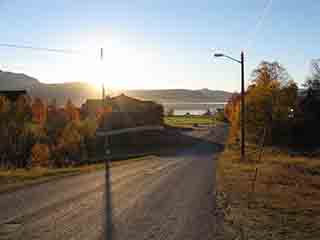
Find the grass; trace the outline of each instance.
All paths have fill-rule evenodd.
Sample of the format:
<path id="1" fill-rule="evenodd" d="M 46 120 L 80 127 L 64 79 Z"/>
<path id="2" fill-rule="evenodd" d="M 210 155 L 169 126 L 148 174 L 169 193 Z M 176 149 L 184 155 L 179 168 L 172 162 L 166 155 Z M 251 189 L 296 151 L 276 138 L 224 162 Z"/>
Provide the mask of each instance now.
<path id="1" fill-rule="evenodd" d="M 192 127 L 195 125 L 193 124 L 203 125 L 207 125 L 214 124 L 215 122 L 214 118 L 211 116 L 199 116 L 192 115 L 188 116 L 166 116 L 165 119 L 165 124 L 170 126 L 177 127 Z"/>
<path id="2" fill-rule="evenodd" d="M 229 235 L 230 240 L 242 230 L 245 239 L 308 239 L 312 240 L 320 239 L 320 159 L 314 158 L 299 157 L 299 156 L 292 157 L 288 154 L 275 149 L 266 149 L 260 162 L 257 162 L 257 151 L 251 145 L 248 156 L 250 161 L 243 163 L 239 160 L 239 153 L 237 149 L 228 148 L 221 154 L 219 159 L 217 176 L 219 196 L 219 203 L 224 208 L 226 224 L 225 225 L 225 234 Z M 258 173 L 255 185 L 255 189 L 254 194 L 251 190 L 256 168 L 258 169 Z"/>
<path id="3" fill-rule="evenodd" d="M 32 185 L 49 181 L 62 177 L 75 175 L 97 171 L 105 168 L 105 163 L 96 163 L 94 164 L 86 165 L 74 167 L 56 168 L 46 168 L 36 167 L 29 170 L 24 169 L 6 170 L 0 170 L 0 193 L 17 190 L 28 185 Z M 115 167 L 120 165 L 127 164 L 133 161 L 145 160 L 147 158 L 153 156 L 146 156 L 144 157 L 139 157 L 122 160 L 114 161 L 111 163 L 111 167 Z"/>

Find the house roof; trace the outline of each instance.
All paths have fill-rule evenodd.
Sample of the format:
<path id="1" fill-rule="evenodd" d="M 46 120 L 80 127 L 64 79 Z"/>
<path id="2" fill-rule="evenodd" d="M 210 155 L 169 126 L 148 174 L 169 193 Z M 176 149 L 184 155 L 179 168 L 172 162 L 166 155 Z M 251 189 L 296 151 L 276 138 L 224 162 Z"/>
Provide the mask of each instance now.
<path id="1" fill-rule="evenodd" d="M 113 97 L 106 97 L 106 105 L 108 105 L 112 107 L 114 111 L 132 112 L 139 111 L 140 111 L 146 107 L 144 106 L 151 105 L 155 105 L 157 104 L 151 101 L 145 101 L 130 97 L 127 96 L 123 94 L 117 96 Z M 100 99 L 88 99 L 84 105 L 82 105 L 90 109 L 96 109 L 102 106 L 102 100 Z"/>

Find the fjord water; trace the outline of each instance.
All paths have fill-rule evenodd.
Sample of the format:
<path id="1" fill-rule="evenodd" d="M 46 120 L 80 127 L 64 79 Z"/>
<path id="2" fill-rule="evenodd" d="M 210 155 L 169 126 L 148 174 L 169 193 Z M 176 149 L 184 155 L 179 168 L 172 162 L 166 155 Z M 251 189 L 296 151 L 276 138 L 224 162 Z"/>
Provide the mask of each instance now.
<path id="1" fill-rule="evenodd" d="M 206 110 L 211 110 L 209 111 L 213 113 L 219 108 L 224 108 L 224 107 L 226 103 L 224 102 L 170 102 L 168 103 L 163 103 L 164 106 L 167 111 L 171 109 L 173 110 L 174 115 L 181 116 L 181 115 L 185 115 L 188 113 L 192 115 L 202 115 L 208 111 Z"/>

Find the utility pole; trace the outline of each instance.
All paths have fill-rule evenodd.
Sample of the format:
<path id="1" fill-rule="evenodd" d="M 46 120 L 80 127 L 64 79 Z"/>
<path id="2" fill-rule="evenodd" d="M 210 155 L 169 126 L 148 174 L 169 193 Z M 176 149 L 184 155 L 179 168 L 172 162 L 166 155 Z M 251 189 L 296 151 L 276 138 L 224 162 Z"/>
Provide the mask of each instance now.
<path id="1" fill-rule="evenodd" d="M 102 103 L 104 108 L 105 106 L 104 107 L 105 96 L 105 91 L 104 84 L 102 81 Z M 101 64 L 102 66 L 103 58 L 103 48 L 101 48 L 100 51 L 100 58 Z"/>
<path id="2" fill-rule="evenodd" d="M 241 122 L 241 147 L 240 145 L 241 159 L 243 161 L 245 161 L 245 89 L 244 70 L 244 52 L 242 51 L 241 53 L 240 60 L 237 59 L 222 53 L 216 53 L 215 52 L 214 57 L 225 57 L 233 61 L 241 64 L 241 110 L 240 114 Z"/>
<path id="3" fill-rule="evenodd" d="M 111 158 L 110 160 L 111 149 L 109 136 L 105 136 L 105 146 L 104 144 L 106 157 L 105 164 L 105 230 L 104 228 L 105 234 L 105 239 L 110 240 L 112 240 L 113 225 L 112 222 L 112 206 L 111 187 L 110 166 Z M 104 83 L 102 81 L 102 129 L 105 125 L 104 116 L 104 110 L 106 106 L 106 100 Z M 103 48 L 100 49 L 100 55 L 101 67 L 102 69 L 103 55 Z M 99 76 L 102 77 L 104 76 Z"/>
<path id="4" fill-rule="evenodd" d="M 241 160 L 244 161 L 245 161 L 245 95 L 245 90 L 244 71 L 244 53 L 242 50 L 241 55 L 241 61 L 240 59 L 241 65 Z"/>

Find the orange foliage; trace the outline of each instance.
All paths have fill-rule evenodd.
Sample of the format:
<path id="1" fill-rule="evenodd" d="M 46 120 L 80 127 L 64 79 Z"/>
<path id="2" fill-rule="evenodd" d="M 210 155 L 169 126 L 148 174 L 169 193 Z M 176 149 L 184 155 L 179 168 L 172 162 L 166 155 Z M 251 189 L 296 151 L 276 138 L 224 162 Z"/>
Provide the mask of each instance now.
<path id="1" fill-rule="evenodd" d="M 225 115 L 230 123 L 231 124 L 230 131 L 230 136 L 229 140 L 232 141 L 237 140 L 239 132 L 239 128 L 240 106 L 240 98 L 241 98 L 240 94 L 236 93 L 234 93 L 230 99 L 225 107 Z"/>
<path id="2" fill-rule="evenodd" d="M 48 145 L 38 143 L 33 146 L 31 151 L 32 155 L 31 154 L 32 160 L 32 165 L 35 166 L 48 166 L 50 155 L 50 151 Z"/>
<path id="3" fill-rule="evenodd" d="M 78 122 L 80 121 L 80 112 L 78 108 L 74 106 L 75 105 L 71 102 L 70 98 L 67 102 L 67 103 L 65 107 L 65 111 L 67 115 L 67 117 L 69 121 Z"/>
<path id="4" fill-rule="evenodd" d="M 32 120 L 37 123 L 42 124 L 44 124 L 47 119 L 47 107 L 40 98 L 36 98 L 33 103 L 31 107 L 32 113 Z"/>
<path id="5" fill-rule="evenodd" d="M 6 97 L 2 96 L 0 96 L 0 114 L 3 113 L 4 113 L 4 114 L 9 112 L 10 108 L 10 102 Z"/>
<path id="6" fill-rule="evenodd" d="M 226 106 L 225 107 L 225 114 L 229 121 L 232 122 L 232 118 L 234 117 L 234 114 L 237 109 L 237 105 L 241 104 L 240 103 L 240 98 L 241 98 L 240 94 L 236 93 L 234 93 L 229 100 Z"/>

